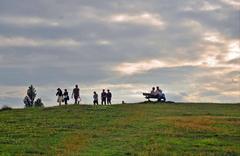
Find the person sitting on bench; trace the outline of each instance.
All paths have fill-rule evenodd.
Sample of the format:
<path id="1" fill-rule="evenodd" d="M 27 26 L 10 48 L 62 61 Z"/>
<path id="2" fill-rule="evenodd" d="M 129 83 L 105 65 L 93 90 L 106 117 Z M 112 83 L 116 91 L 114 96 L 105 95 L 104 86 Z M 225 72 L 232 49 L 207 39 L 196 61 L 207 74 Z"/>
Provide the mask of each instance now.
<path id="1" fill-rule="evenodd" d="M 153 87 L 151 92 L 149 93 L 143 93 L 143 94 L 147 100 L 148 99 L 150 102 L 150 98 L 156 99 L 160 102 L 163 102 L 161 101 L 165 102 L 166 100 L 166 99 L 165 95 L 159 87 L 158 86 L 156 90 L 155 87 Z"/>
<path id="2" fill-rule="evenodd" d="M 153 97 L 154 96 L 156 95 L 155 87 L 153 87 L 150 93 Z"/>
<path id="3" fill-rule="evenodd" d="M 157 85 L 156 89 L 157 88 L 155 92 L 155 94 L 158 99 L 158 101 L 163 101 L 161 100 L 166 101 L 165 95 L 159 87 Z"/>

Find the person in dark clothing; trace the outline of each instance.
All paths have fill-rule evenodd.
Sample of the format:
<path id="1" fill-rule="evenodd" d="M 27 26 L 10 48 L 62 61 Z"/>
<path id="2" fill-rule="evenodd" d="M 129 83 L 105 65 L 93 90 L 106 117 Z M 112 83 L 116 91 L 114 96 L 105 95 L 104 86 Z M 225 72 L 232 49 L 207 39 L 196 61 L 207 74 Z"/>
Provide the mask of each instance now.
<path id="1" fill-rule="evenodd" d="M 112 94 L 108 88 L 107 93 L 107 104 L 111 105 Z"/>
<path id="2" fill-rule="evenodd" d="M 73 103 L 78 104 L 78 99 L 80 99 L 80 88 L 79 90 L 78 85 L 75 85 L 75 89 L 74 87 L 72 94 L 72 98 L 74 98 L 75 102 Z"/>
<path id="3" fill-rule="evenodd" d="M 165 94 L 163 93 L 161 89 L 157 86 L 156 89 L 157 87 L 156 92 L 156 97 L 157 97 L 159 102 L 163 102 L 161 101 L 165 102 L 166 100 Z"/>
<path id="4" fill-rule="evenodd" d="M 58 87 L 56 95 L 58 97 L 57 100 L 58 104 L 59 102 L 59 106 L 61 106 L 61 103 L 63 99 L 63 94 L 61 89 L 59 88 Z"/>
<path id="5" fill-rule="evenodd" d="M 63 94 L 63 98 L 66 106 L 68 103 L 67 102 L 69 99 L 69 97 L 67 89 L 65 89 Z"/>
<path id="6" fill-rule="evenodd" d="M 96 105 L 98 105 L 98 93 L 97 95 L 96 91 L 94 91 L 93 100 L 94 107 Z"/>
<path id="7" fill-rule="evenodd" d="M 106 94 L 105 90 L 104 88 L 101 94 L 101 104 L 104 105 L 102 104 L 106 105 L 107 93 Z"/>

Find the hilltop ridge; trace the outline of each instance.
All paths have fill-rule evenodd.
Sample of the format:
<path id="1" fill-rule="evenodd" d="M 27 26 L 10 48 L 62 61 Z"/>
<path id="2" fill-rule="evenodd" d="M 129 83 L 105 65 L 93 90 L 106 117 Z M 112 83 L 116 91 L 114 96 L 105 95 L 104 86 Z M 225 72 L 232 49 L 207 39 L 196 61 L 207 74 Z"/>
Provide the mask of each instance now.
<path id="1" fill-rule="evenodd" d="M 141 104 L 130 104 L 93 107 L 89 105 L 73 105 L 56 107 L 21 109 L 16 109 L 0 112 L 0 124 L 1 128 L 0 145 L 0 154 L 3 155 L 97 155 L 240 155 L 240 105 L 218 104 L 191 104 L 177 103 L 171 104 L 143 103 Z"/>

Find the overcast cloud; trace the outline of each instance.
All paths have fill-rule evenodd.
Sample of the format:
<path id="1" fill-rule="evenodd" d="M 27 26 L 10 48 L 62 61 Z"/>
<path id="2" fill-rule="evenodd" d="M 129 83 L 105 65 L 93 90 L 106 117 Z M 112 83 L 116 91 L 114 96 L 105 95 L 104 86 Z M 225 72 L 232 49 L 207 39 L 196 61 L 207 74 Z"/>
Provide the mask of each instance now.
<path id="1" fill-rule="evenodd" d="M 166 94 L 167 98 L 172 101 L 201 102 L 240 102 L 240 2 L 236 0 L 134 0 L 116 0 L 112 1 L 106 0 L 34 0 L 0 0 L 0 106 L 5 105 L 16 107 L 23 107 L 22 100 L 29 85 L 33 84 L 36 88 L 38 94 L 48 106 L 56 105 L 55 91 L 57 87 L 66 88 L 71 92 L 75 84 L 80 85 L 83 103 L 92 103 L 92 93 L 95 89 L 99 94 L 102 88 L 108 88 L 112 90 L 115 103 L 119 103 L 123 100 L 127 102 L 134 102 L 143 101 L 142 93 L 150 90 L 152 86 L 160 86 Z"/>

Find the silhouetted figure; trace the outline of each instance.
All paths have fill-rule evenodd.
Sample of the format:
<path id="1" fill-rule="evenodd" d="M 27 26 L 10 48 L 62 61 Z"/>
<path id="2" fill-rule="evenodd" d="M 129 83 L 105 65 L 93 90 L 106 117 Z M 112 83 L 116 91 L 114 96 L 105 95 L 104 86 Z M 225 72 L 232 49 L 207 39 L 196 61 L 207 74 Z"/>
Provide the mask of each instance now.
<path id="1" fill-rule="evenodd" d="M 63 94 L 61 89 L 59 88 L 58 87 L 56 95 L 58 97 L 57 100 L 58 104 L 59 102 L 59 106 L 61 106 L 61 103 L 63 99 Z"/>
<path id="2" fill-rule="evenodd" d="M 75 85 L 75 89 L 74 87 L 72 94 L 72 98 L 74 98 L 75 102 L 73 103 L 78 104 L 79 104 L 78 99 L 80 99 L 80 88 L 79 90 L 78 85 Z"/>
<path id="3" fill-rule="evenodd" d="M 150 93 L 153 97 L 154 96 L 156 95 L 155 87 L 153 87 Z"/>
<path id="4" fill-rule="evenodd" d="M 94 91 L 93 96 L 93 102 L 94 106 L 97 105 L 98 105 L 98 93 L 97 95 L 96 91 Z"/>
<path id="5" fill-rule="evenodd" d="M 159 99 L 157 100 L 161 102 L 162 101 L 164 101 L 165 103 L 166 99 L 165 94 L 163 93 L 161 89 L 157 86 L 156 89 L 156 95 L 155 96 Z"/>
<path id="6" fill-rule="evenodd" d="M 165 102 L 166 100 L 165 94 L 163 93 L 161 89 L 157 86 L 155 90 L 155 87 L 153 87 L 150 93 L 143 93 L 143 95 L 144 95 L 146 99 L 148 99 L 149 102 L 151 98 L 156 99 L 160 102 Z"/>
<path id="7" fill-rule="evenodd" d="M 106 105 L 107 93 L 106 94 L 105 90 L 104 88 L 101 94 L 101 104 L 104 105 L 102 104 Z"/>
<path id="8" fill-rule="evenodd" d="M 66 106 L 68 103 L 69 97 L 67 89 L 65 89 L 63 94 L 63 98 Z"/>
<path id="9" fill-rule="evenodd" d="M 109 104 L 111 104 L 112 94 L 108 88 L 107 93 L 107 104 L 111 105 Z"/>

